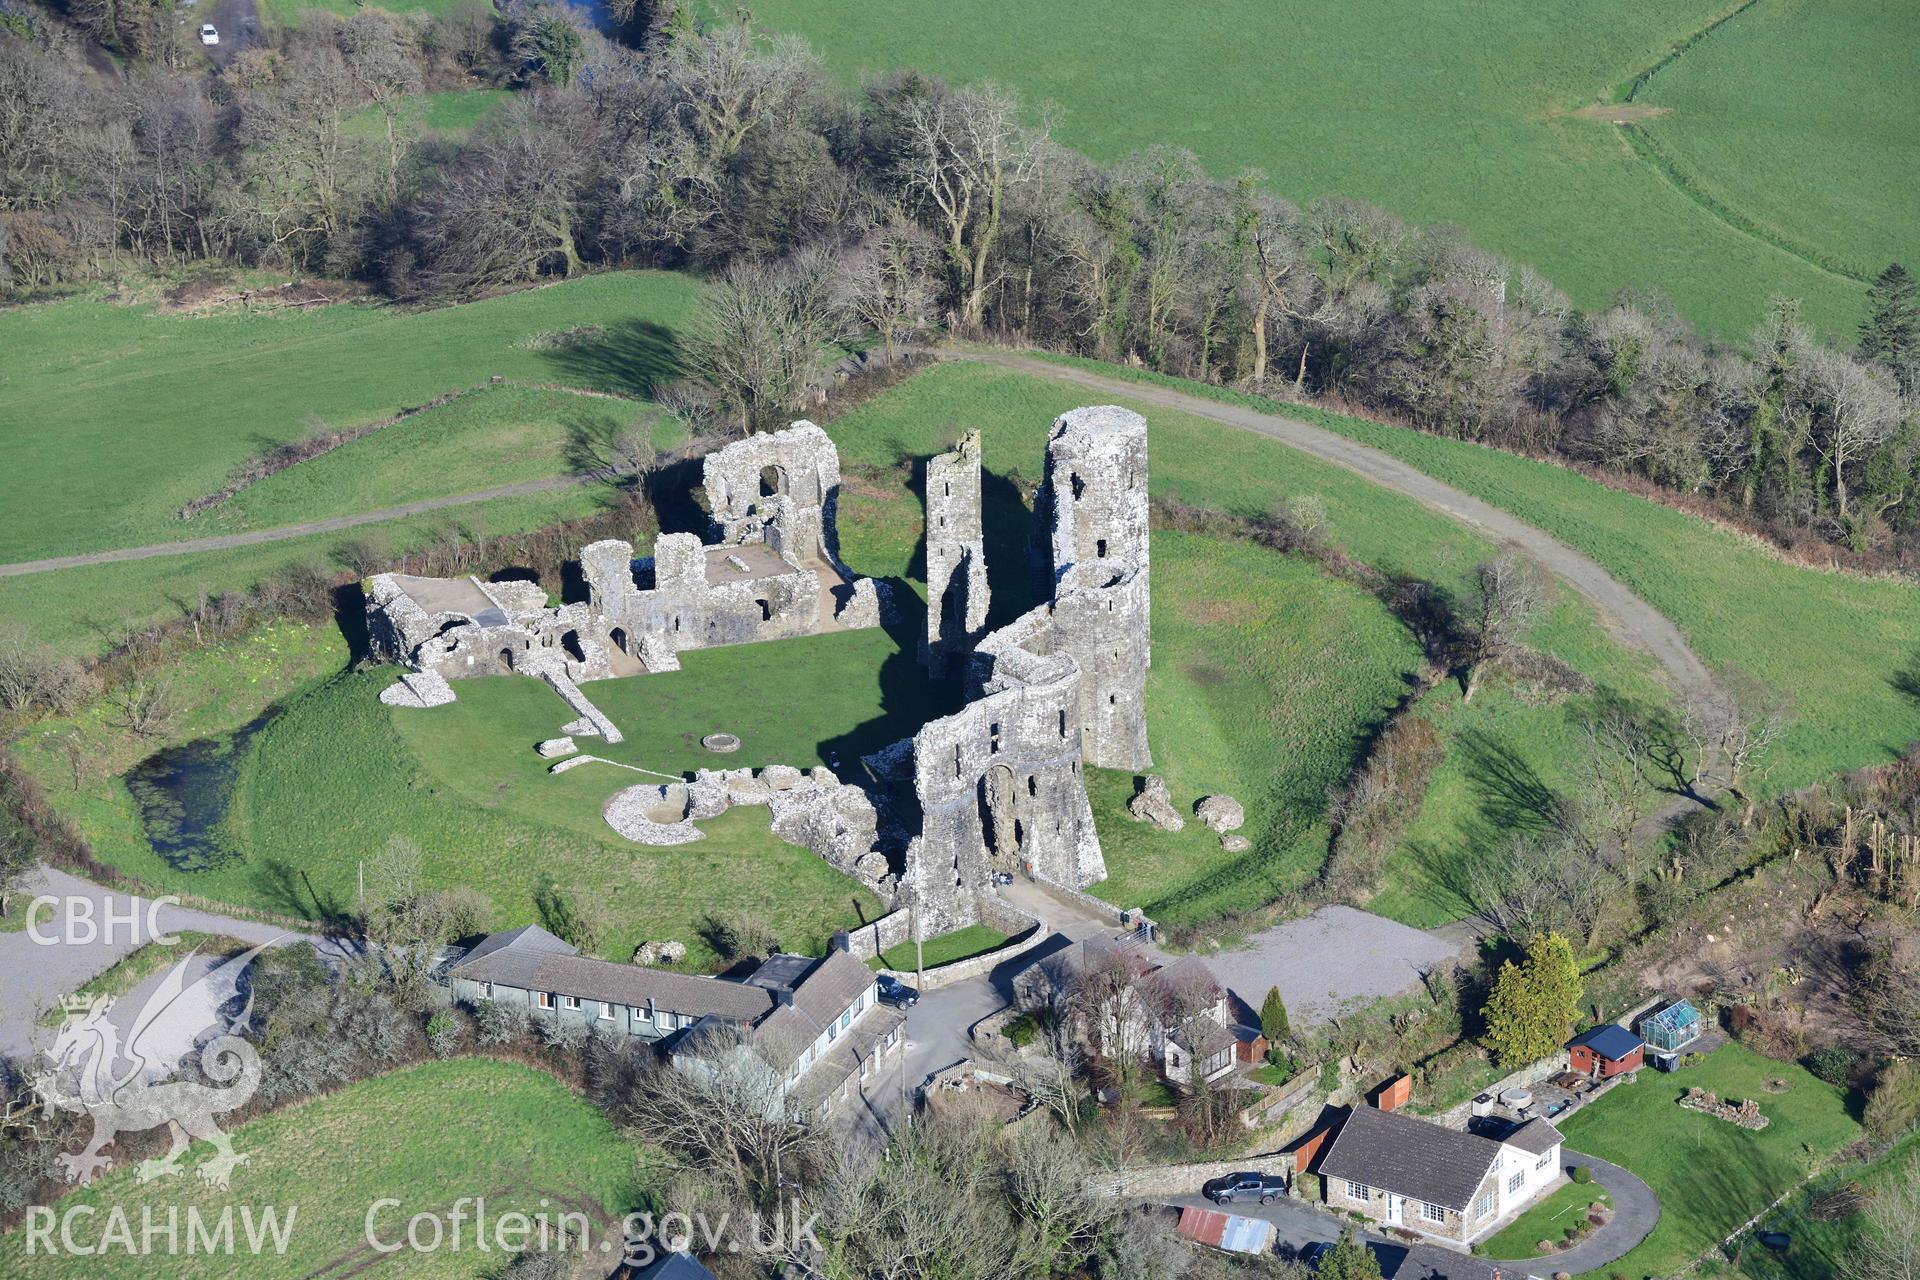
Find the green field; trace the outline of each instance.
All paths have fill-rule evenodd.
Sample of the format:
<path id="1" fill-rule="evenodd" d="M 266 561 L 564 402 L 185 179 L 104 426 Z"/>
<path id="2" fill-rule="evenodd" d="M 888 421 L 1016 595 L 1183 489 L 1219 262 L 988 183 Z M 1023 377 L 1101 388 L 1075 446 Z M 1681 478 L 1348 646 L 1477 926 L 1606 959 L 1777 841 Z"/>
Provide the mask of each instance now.
<path id="1" fill-rule="evenodd" d="M 1636 1083 L 1621 1085 L 1559 1123 L 1569 1149 L 1620 1164 L 1643 1179 L 1661 1199 L 1661 1218 L 1645 1242 L 1604 1270 L 1633 1276 L 1670 1274 L 1686 1265 L 1808 1174 L 1813 1159 L 1824 1159 L 1859 1136 L 1859 1127 L 1849 1114 L 1843 1092 L 1798 1067 L 1765 1059 L 1736 1044 L 1715 1049 L 1702 1063 L 1670 1073 L 1642 1071 Z M 1676 1105 L 1686 1088 L 1698 1086 L 1735 1100 L 1757 1099 L 1770 1125 L 1757 1133 Z M 1785 1093 L 1769 1092 L 1769 1080 L 1785 1081 Z"/>
<path id="2" fill-rule="evenodd" d="M 518 385 L 484 385 L 448 405 L 439 406 L 269 476 L 181 526 L 184 536 L 206 536 L 283 526 L 303 521 L 393 507 L 415 500 L 477 491 L 579 471 L 616 431 L 633 422 L 650 429 L 662 449 L 682 441 L 685 431 L 650 406 Z"/>
<path id="3" fill-rule="evenodd" d="M 141 1184 L 128 1163 L 55 1203 L 57 1211 L 92 1206 L 95 1215 L 75 1217 L 74 1236 L 83 1247 L 104 1241 L 110 1210 L 126 1214 L 136 1245 L 142 1238 L 143 1209 L 160 1225 L 177 1210 L 181 1251 L 163 1262 L 110 1247 L 98 1257 L 29 1255 L 23 1230 L 0 1236 L 0 1272 L 46 1278 L 174 1277 L 201 1280 L 242 1274 L 263 1279 L 343 1273 L 374 1264 L 372 1273 L 450 1280 L 497 1274 L 501 1254 L 475 1251 L 469 1216 L 464 1249 L 393 1253 L 390 1262 L 367 1247 L 368 1211 L 383 1197 L 403 1200 L 373 1220 L 381 1243 L 405 1239 L 407 1220 L 416 1213 L 446 1214 L 461 1197 L 485 1196 L 487 1214 L 583 1212 L 597 1233 L 647 1204 L 638 1152 L 595 1109 L 545 1074 L 523 1066 L 484 1059 L 450 1059 L 397 1070 L 245 1123 L 231 1134 L 235 1150 L 251 1158 L 232 1175 L 231 1191 L 221 1191 L 186 1173 Z M 237 1212 L 241 1204 L 258 1213 L 270 1206 L 292 1224 L 285 1253 L 187 1255 L 187 1214 L 196 1209 L 211 1225 L 228 1206 L 236 1209 L 234 1236 L 245 1239 Z M 190 1170 L 212 1151 L 198 1143 L 183 1163 Z"/>
<path id="4" fill-rule="evenodd" d="M 424 134 L 457 139 L 462 137 L 492 111 L 513 96 L 513 91 L 502 89 L 462 89 L 419 93 L 401 99 L 397 112 L 404 136 L 417 137 Z M 377 107 L 368 107 L 350 119 L 348 129 L 357 134 L 385 139 L 384 118 Z M 344 7 L 349 17 L 356 10 L 349 1 Z M 437 4 L 433 9 L 444 9 L 446 4 Z"/>
<path id="5" fill-rule="evenodd" d="M 641 395 L 675 370 L 676 334 L 698 303 L 698 286 L 687 277 L 661 273 L 623 273 L 598 276 L 430 312 L 375 305 L 340 305 L 313 311 L 164 314 L 151 308 L 84 298 L 0 311 L 0 440 L 7 441 L 8 483 L 0 505 L 0 563 L 189 537 L 175 513 L 188 501 L 217 490 L 237 465 L 269 444 L 367 423 L 497 375 Z M 614 402 L 596 402 L 596 416 L 621 409 Z"/>
<path id="6" fill-rule="evenodd" d="M 1920 8 L 1900 0 L 1760 0 L 1653 77 L 1635 100 L 1668 112 L 1639 126 L 1689 189 L 1750 224 L 1757 233 L 1822 265 L 1868 280 L 1893 260 L 1920 262 L 1920 199 L 1916 199 L 1916 175 L 1920 175 L 1920 137 L 1910 124 L 1920 117 L 1920 76 L 1914 75 L 1913 52 L 1920 43 Z"/>
<path id="7" fill-rule="evenodd" d="M 1246 804 L 1251 852 L 1231 855 L 1197 822 L 1178 833 L 1159 833 L 1125 818 L 1131 775 L 1089 770 L 1090 791 L 1110 876 L 1095 893 L 1170 923 L 1203 922 L 1233 909 L 1257 906 L 1313 875 L 1326 854 L 1325 792 L 1347 775 L 1369 732 L 1404 693 L 1419 654 L 1404 630 L 1371 595 L 1330 579 L 1312 564 L 1242 544 L 1161 530 L 1154 535 L 1154 661 L 1148 687 L 1148 725 L 1157 765 L 1179 806 L 1221 790 Z M 979 365 L 949 364 L 925 372 L 831 424 L 847 477 L 840 508 L 843 555 L 858 569 L 918 580 L 922 509 L 902 461 L 938 452 L 966 426 L 983 432 L 992 621 L 1013 616 L 1032 598 L 1023 557 L 1029 521 L 1023 498 L 1039 478 L 1047 427 L 1055 416 L 1089 399 L 1084 390 Z M 1149 410 L 1152 492 L 1235 513 L 1260 513 L 1291 497 L 1312 495 L 1326 503 L 1330 541 L 1371 565 L 1456 589 L 1492 546 L 1449 519 L 1347 472 L 1252 434 L 1164 409 Z M 1445 866 L 1467 853 L 1500 802 L 1469 760 L 1444 771 L 1420 818 L 1425 862 L 1403 859 L 1379 908 L 1417 924 L 1457 917 L 1458 901 L 1439 887 Z M 1565 746 L 1579 701 L 1534 708 L 1495 685 L 1461 718 L 1552 785 L 1572 782 Z M 1563 592 L 1535 633 L 1536 644 L 1625 696 L 1657 701 L 1663 694 L 1648 662 L 1611 644 L 1584 603 Z M 1447 720 L 1449 696 L 1436 690 L 1429 714 Z"/>
<path id="8" fill-rule="evenodd" d="M 1482 246 L 1539 268 L 1584 306 L 1601 306 L 1622 286 L 1661 290 L 1703 329 L 1743 339 L 1776 293 L 1806 298 L 1808 319 L 1851 340 L 1862 289 L 1729 225 L 1681 191 L 1633 149 L 1607 118 L 1578 117 L 1716 17 L 1732 0 L 1503 0 L 1464 6 L 1444 0 L 1383 0 L 1367 5 L 1329 5 L 1313 0 L 1234 0 L 1180 11 L 1086 0 L 1009 7 L 991 0 L 904 0 L 881 16 L 848 0 L 767 0 L 753 9 L 756 23 L 802 34 L 846 78 L 911 65 L 962 82 L 990 80 L 1017 88 L 1030 104 L 1054 103 L 1058 139 L 1105 161 L 1163 142 L 1190 149 L 1219 177 L 1257 166 L 1288 197 L 1340 194 L 1377 203 L 1414 222 L 1459 224 Z M 1906 6 L 1890 28 L 1870 18 L 1899 8 L 1889 0 L 1840 0 L 1839 7 L 1868 14 L 1807 51 L 1777 45 L 1715 65 L 1722 95 L 1756 119 L 1753 138 L 1767 140 L 1790 98 L 1812 83 L 1822 98 L 1851 105 L 1830 135 L 1806 129 L 1812 146 L 1754 158 L 1747 185 L 1773 184 L 1775 204 L 1790 204 L 1822 187 L 1878 189 L 1873 205 L 1818 206 L 1838 223 L 1825 238 L 1881 263 L 1911 248 L 1916 182 L 1906 102 L 1911 91 L 1904 55 L 1913 46 L 1915 14 Z M 1887 224 L 1873 221 L 1880 202 L 1900 203 L 1903 216 Z M 1854 140 L 1829 150 L 1822 144 L 1843 133 Z M 1721 151 L 1728 170 L 1747 158 Z"/>

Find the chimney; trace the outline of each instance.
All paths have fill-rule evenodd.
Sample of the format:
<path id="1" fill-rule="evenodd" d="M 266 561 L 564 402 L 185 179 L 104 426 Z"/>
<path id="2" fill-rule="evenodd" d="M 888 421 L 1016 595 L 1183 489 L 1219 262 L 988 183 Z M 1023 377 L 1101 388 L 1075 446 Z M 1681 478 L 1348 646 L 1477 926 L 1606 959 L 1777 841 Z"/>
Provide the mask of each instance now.
<path id="1" fill-rule="evenodd" d="M 832 936 L 829 946 L 830 952 L 850 952 L 850 933 L 843 929 L 835 932 Z"/>

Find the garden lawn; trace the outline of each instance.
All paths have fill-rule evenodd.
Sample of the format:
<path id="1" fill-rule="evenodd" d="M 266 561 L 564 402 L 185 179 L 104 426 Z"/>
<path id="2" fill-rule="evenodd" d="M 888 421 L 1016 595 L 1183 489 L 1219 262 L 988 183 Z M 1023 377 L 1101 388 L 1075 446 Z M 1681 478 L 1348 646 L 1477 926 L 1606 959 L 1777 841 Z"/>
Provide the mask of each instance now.
<path id="1" fill-rule="evenodd" d="M 399 127 L 403 137 L 416 137 L 425 134 L 458 141 L 491 112 L 514 96 L 513 90 L 504 89 L 460 89 L 418 93 L 402 98 L 397 107 Z M 347 127 L 352 134 L 380 139 L 384 156 L 385 123 L 378 106 L 369 106 L 348 120 Z"/>
<path id="2" fill-rule="evenodd" d="M 1768 1060 L 1734 1043 L 1715 1050 L 1698 1064 L 1671 1073 L 1643 1070 L 1635 1083 L 1621 1085 L 1560 1123 L 1572 1164 L 1578 1151 L 1619 1164 L 1645 1180 L 1662 1201 L 1660 1222 L 1641 1245 L 1606 1269 L 1633 1276 L 1669 1274 L 1683 1267 L 1803 1179 L 1813 1166 L 1859 1137 L 1859 1127 L 1849 1113 L 1842 1092 L 1799 1067 Z M 1686 1088 L 1698 1086 L 1733 1100 L 1757 1099 L 1771 1124 L 1757 1133 L 1676 1105 Z M 1767 1080 L 1786 1080 L 1787 1093 L 1768 1093 Z"/>
<path id="3" fill-rule="evenodd" d="M 1584 1185 L 1568 1182 L 1520 1215 L 1506 1228 L 1480 1243 L 1479 1252 L 1486 1257 L 1504 1260 L 1517 1260 L 1542 1256 L 1537 1246 L 1541 1240 L 1561 1241 L 1567 1227 L 1583 1220 L 1593 1202 L 1611 1203 L 1604 1189 L 1595 1184 Z"/>
<path id="4" fill-rule="evenodd" d="M 883 953 L 873 962 L 875 966 L 912 974 L 921 965 L 930 970 L 939 966 L 967 959 L 998 949 L 1006 943 L 1009 936 L 985 925 L 975 924 L 924 941 L 918 948 L 910 940 Z"/>
<path id="5" fill-rule="evenodd" d="M 1136 0 L 1068 0 L 1012 7 L 995 0 L 899 0 L 879 22 L 870 7 L 848 0 L 763 0 L 752 13 L 763 28 L 801 33 L 846 80 L 910 65 L 964 83 L 992 81 L 1017 88 L 1038 115 L 1046 102 L 1058 140 L 1108 162 L 1157 144 L 1188 148 L 1218 177 L 1258 170 L 1278 192 L 1297 200 L 1332 193 L 1376 203 L 1416 222 L 1460 225 L 1483 247 L 1538 267 L 1585 307 L 1604 306 L 1622 286 L 1658 290 L 1703 328 L 1743 340 L 1775 294 L 1806 298 L 1809 319 L 1851 344 L 1863 290 L 1734 227 L 1678 189 L 1628 145 L 1605 113 L 1592 119 L 1574 113 L 1598 103 L 1731 5 L 1729 0 L 1384 0 L 1333 6 L 1318 0 L 1230 0 L 1173 11 Z M 1912 16 L 1876 22 L 1897 0 L 1839 0 L 1857 19 L 1802 22 L 1823 36 L 1803 49 L 1786 37 L 1732 49 L 1699 73 L 1715 86 L 1707 129 L 1751 139 L 1748 149 L 1710 145 L 1724 172 L 1745 171 L 1730 198 L 1772 193 L 1758 215 L 1799 204 L 1801 225 L 1845 224 L 1820 238 L 1881 262 L 1911 250 L 1916 184 L 1908 110 Z M 1764 0 L 1731 27 L 1774 9 L 1827 8 Z M 1876 213 L 1897 204 L 1904 213 L 1881 223 Z M 1681 110 L 1660 126 L 1686 127 Z M 1804 91 L 1820 106 L 1798 106 Z"/>
<path id="6" fill-rule="evenodd" d="M 1170 923 L 1202 923 L 1231 910 L 1258 906 L 1311 877 L 1326 856 L 1326 789 L 1345 778 L 1371 733 L 1405 693 L 1420 656 L 1403 629 L 1372 596 L 1325 576 L 1315 563 L 1236 542 L 1157 529 L 1154 535 L 1154 655 L 1147 695 L 1149 734 L 1159 771 L 1182 809 L 1213 791 L 1235 795 L 1246 806 L 1251 852 L 1231 855 L 1197 822 L 1178 833 L 1158 833 L 1125 817 L 1132 775 L 1090 769 L 1089 786 L 1110 877 L 1092 892 Z M 1087 400 L 1085 391 L 982 365 L 935 366 L 831 424 L 844 463 L 840 523 L 843 556 L 857 570 L 919 582 L 925 570 L 916 459 L 943 450 L 965 427 L 982 429 L 988 566 L 995 626 L 1019 613 L 1035 599 L 1024 556 L 1031 520 L 1026 500 L 1041 473 L 1047 429 L 1055 416 Z M 1492 547 L 1459 524 L 1353 474 L 1261 437 L 1179 413 L 1148 410 L 1152 493 L 1239 514 L 1259 514 L 1303 495 L 1325 503 L 1330 541 L 1362 561 L 1457 592 Z M 1461 717 L 1447 708 L 1458 696 L 1437 690 L 1426 713 L 1479 732 L 1479 760 L 1454 763 L 1434 817 L 1423 816 L 1422 859 L 1402 858 L 1381 909 L 1415 924 L 1438 923 L 1461 913 L 1444 871 L 1513 800 L 1485 783 L 1489 760 L 1519 761 L 1549 788 L 1572 783 L 1563 755 L 1582 699 L 1532 707 L 1496 683 Z M 1657 703 L 1666 697 L 1647 659 L 1614 646 L 1582 600 L 1560 591 L 1534 633 L 1533 642 L 1621 696 Z"/>
<path id="7" fill-rule="evenodd" d="M 1404 428 L 1080 361 L 1062 360 L 1292 416 L 1352 437 L 1528 521 L 1588 555 L 1676 624 L 1709 667 L 1743 669 L 1789 701 L 1795 718 L 1761 783 L 1764 790 L 1791 791 L 1840 770 L 1887 762 L 1920 737 L 1920 702 L 1901 675 L 1920 657 L 1920 591 L 1909 583 L 1810 569 L 1787 562 L 1756 541 L 1551 464 Z"/>
<path id="8" fill-rule="evenodd" d="M 189 500 L 216 491 L 239 464 L 269 444 L 367 423 L 497 375 L 642 396 L 677 369 L 677 333 L 698 306 L 699 287 L 685 275 L 613 272 L 434 311 L 360 303 L 300 311 L 174 314 L 87 297 L 0 311 L 0 349 L 7 353 L 0 394 L 0 442 L 8 461 L 8 482 L 0 497 L 0 564 L 186 537 L 174 514 Z"/>
<path id="9" fill-rule="evenodd" d="M 407 1221 L 416 1212 L 446 1213 L 458 1198 L 485 1196 L 488 1218 L 507 1213 L 585 1213 L 598 1233 L 648 1204 L 638 1152 L 601 1114 L 548 1075 L 517 1064 L 473 1058 L 460 1058 L 403 1068 L 249 1121 L 232 1132 L 233 1145 L 250 1160 L 233 1172 L 231 1192 L 215 1189 L 188 1172 L 142 1184 L 128 1162 L 56 1203 L 61 1211 L 89 1205 L 96 1214 L 76 1219 L 75 1236 L 84 1244 L 102 1239 L 110 1209 L 125 1212 L 137 1244 L 145 1210 L 161 1225 L 177 1210 L 183 1246 L 190 1209 L 212 1225 L 224 1209 L 235 1209 L 234 1236 L 245 1242 L 238 1206 L 274 1210 L 291 1223 L 286 1251 L 234 1256 L 179 1254 L 157 1269 L 153 1259 L 110 1248 L 97 1257 L 28 1255 L 22 1229 L 0 1236 L 0 1272 L 45 1280 L 149 1277 L 162 1272 L 171 1280 L 204 1280 L 243 1274 L 254 1280 L 343 1273 L 372 1262 L 366 1235 L 370 1207 L 383 1198 L 400 1197 L 403 1203 L 373 1219 L 382 1241 L 405 1240 Z M 465 1249 L 396 1253 L 396 1272 L 426 1280 L 463 1280 L 495 1273 L 500 1254 L 475 1252 L 469 1223 Z M 212 1152 L 197 1143 L 182 1163 L 190 1171 Z"/>

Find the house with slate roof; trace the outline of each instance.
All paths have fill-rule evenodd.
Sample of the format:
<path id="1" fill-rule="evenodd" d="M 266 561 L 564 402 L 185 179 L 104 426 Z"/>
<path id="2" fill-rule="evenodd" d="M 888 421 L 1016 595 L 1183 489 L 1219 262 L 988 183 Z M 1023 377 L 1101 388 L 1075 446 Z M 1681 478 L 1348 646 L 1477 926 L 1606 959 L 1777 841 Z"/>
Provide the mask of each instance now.
<path id="1" fill-rule="evenodd" d="M 574 947 L 535 925 L 490 935 L 450 965 L 448 976 L 456 1002 L 504 1002 L 524 1008 L 530 1017 L 568 1021 L 609 1034 L 633 1037 L 672 1053 L 701 1030 L 735 1031 L 777 1077 L 785 1105 L 803 1122 L 825 1118 L 899 1052 L 903 1015 L 879 1003 L 875 973 L 859 958 L 837 947 L 822 958 L 783 954 L 770 957 L 743 981 L 623 964 L 578 955 Z"/>
<path id="2" fill-rule="evenodd" d="M 1358 1212 L 1389 1228 L 1413 1231 L 1462 1247 L 1488 1235 L 1562 1181 L 1560 1132 L 1544 1120 L 1529 1120 L 1498 1140 L 1433 1124 L 1401 1113 L 1356 1106 L 1318 1163 L 1327 1202 L 1333 1208 Z"/>

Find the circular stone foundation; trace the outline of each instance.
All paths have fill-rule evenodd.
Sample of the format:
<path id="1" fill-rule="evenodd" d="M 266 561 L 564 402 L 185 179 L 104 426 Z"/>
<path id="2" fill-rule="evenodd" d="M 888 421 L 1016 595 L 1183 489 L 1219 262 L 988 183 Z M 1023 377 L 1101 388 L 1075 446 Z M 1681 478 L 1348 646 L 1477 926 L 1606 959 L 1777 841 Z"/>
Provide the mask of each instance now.
<path id="1" fill-rule="evenodd" d="M 741 740 L 735 735 L 723 732 L 706 735 L 701 740 L 701 744 L 705 749 L 717 753 L 733 753 L 741 747 Z"/>

